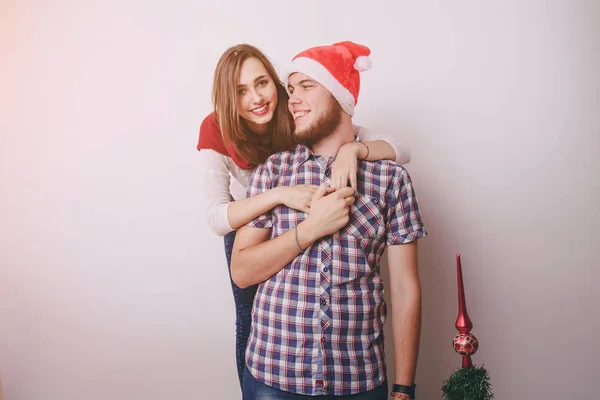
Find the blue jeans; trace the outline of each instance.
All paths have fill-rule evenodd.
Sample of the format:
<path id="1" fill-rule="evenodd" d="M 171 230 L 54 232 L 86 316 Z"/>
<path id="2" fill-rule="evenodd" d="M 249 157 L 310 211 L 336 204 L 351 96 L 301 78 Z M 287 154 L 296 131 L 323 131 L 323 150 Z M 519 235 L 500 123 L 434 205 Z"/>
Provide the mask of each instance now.
<path id="1" fill-rule="evenodd" d="M 239 288 L 231 279 L 231 259 L 233 244 L 235 239 L 236 231 L 233 231 L 224 236 L 224 244 L 230 279 L 234 298 L 236 314 L 236 364 L 240 385 L 243 391 L 243 379 L 245 367 L 245 352 L 250 332 L 251 320 L 251 314 L 253 303 L 257 288 L 257 285 L 252 286 L 245 289 Z"/>
<path id="2" fill-rule="evenodd" d="M 330 396 L 326 395 L 316 396 L 309 396 L 286 392 L 271 387 L 255 379 L 246 367 L 245 371 L 243 385 L 243 400 L 310 400 L 314 399 L 323 400 L 332 400 L 336 399 L 345 400 L 388 400 L 388 393 L 387 380 L 376 388 L 369 391 L 345 396 Z"/>

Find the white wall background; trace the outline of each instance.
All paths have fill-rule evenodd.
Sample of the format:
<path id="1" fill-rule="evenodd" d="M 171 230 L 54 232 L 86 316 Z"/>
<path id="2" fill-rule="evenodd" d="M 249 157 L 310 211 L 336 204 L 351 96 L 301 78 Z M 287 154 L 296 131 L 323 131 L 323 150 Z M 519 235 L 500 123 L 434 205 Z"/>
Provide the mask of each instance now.
<path id="1" fill-rule="evenodd" d="M 260 47 L 280 66 L 305 47 L 349 39 L 371 46 L 373 69 L 363 74 L 363 85 L 355 122 L 395 136 L 412 148 L 413 161 L 408 167 L 414 179 L 429 235 L 420 245 L 424 300 L 423 334 L 418 376 L 420 399 L 440 399 L 440 384 L 461 361 L 451 348 L 456 312 L 455 252 L 462 253 L 469 311 L 482 346 L 473 361 L 490 369 L 497 400 L 598 399 L 597 372 L 600 367 L 598 292 L 600 200 L 600 1 L 372 1 L 232 2 L 112 0 L 100 2 L 3 0 L 0 6 L 0 368 L 6 400 L 185 399 L 239 399 L 234 360 L 234 313 L 221 240 L 210 232 L 199 210 L 199 173 L 195 147 L 200 120 L 209 112 L 212 74 L 218 57 L 228 46 L 245 41 Z"/>

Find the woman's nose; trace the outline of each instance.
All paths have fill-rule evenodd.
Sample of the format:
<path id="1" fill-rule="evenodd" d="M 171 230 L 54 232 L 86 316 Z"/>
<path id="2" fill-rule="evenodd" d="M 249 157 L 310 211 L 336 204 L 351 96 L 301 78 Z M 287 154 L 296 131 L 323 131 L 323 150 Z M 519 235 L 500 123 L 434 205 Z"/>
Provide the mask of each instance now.
<path id="1" fill-rule="evenodd" d="M 252 93 L 252 98 L 253 102 L 258 103 L 259 103 L 262 101 L 263 97 L 262 93 L 259 92 L 261 91 L 253 90 Z"/>

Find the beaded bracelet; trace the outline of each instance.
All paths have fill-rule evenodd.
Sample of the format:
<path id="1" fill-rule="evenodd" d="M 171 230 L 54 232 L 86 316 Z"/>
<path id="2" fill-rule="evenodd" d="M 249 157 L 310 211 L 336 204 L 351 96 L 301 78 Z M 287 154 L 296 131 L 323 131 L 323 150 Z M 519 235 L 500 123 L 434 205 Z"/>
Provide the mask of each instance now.
<path id="1" fill-rule="evenodd" d="M 304 251 L 300 245 L 298 237 L 298 235 L 297 224 L 294 228 L 294 235 L 295 243 L 300 253 Z"/>

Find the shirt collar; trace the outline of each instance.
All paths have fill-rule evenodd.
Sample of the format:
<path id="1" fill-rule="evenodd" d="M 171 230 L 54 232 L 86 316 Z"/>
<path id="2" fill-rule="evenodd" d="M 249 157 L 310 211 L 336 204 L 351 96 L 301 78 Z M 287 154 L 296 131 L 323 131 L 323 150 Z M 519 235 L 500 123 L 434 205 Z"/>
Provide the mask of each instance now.
<path id="1" fill-rule="evenodd" d="M 303 164 L 314 156 L 314 155 L 308 146 L 302 144 L 298 144 L 297 147 L 299 166 L 299 167 L 303 165 Z"/>
<path id="2" fill-rule="evenodd" d="M 296 150 L 298 153 L 299 166 L 301 166 L 307 161 L 312 158 L 314 158 L 315 155 L 308 146 L 301 144 L 297 144 Z M 355 135 L 354 136 L 354 141 L 352 142 L 357 142 L 361 140 Z M 330 158 L 334 159 L 332 161 L 336 159 L 337 153 Z"/>

